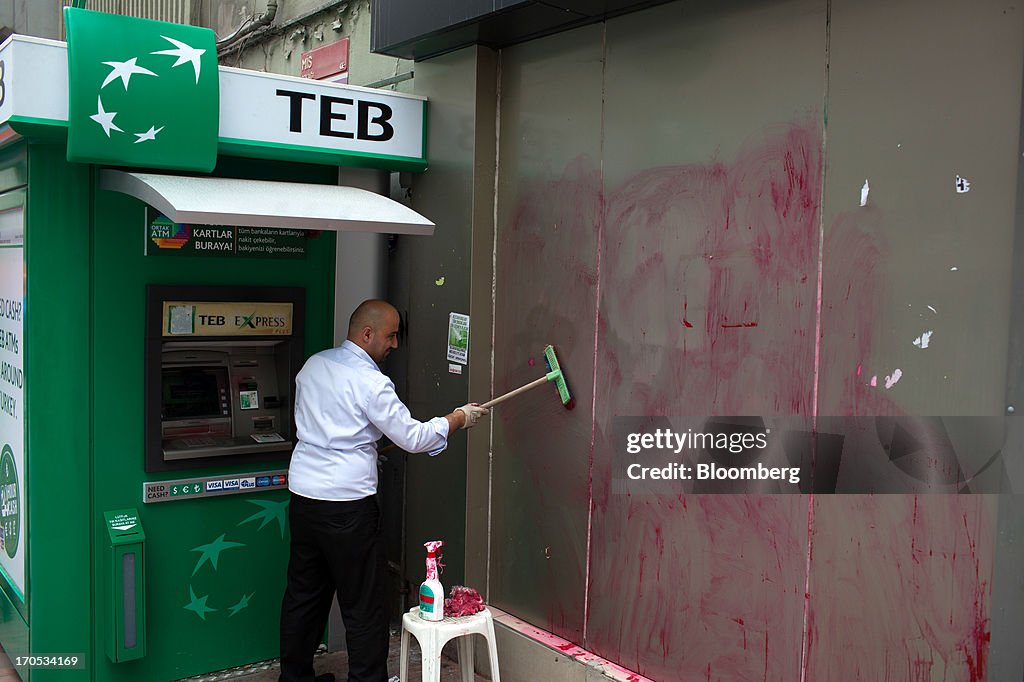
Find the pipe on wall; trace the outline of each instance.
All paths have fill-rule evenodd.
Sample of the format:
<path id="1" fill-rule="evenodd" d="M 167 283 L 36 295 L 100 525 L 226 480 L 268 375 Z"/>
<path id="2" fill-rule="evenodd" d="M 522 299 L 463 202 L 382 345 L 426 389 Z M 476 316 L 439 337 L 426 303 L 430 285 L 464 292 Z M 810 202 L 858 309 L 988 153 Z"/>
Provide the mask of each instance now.
<path id="1" fill-rule="evenodd" d="M 231 47 L 244 38 L 257 31 L 271 24 L 276 16 L 278 8 L 278 4 L 277 0 L 268 0 L 266 11 L 258 16 L 251 17 L 232 34 L 216 42 L 218 52 L 218 56 L 222 56 L 224 51 Z"/>

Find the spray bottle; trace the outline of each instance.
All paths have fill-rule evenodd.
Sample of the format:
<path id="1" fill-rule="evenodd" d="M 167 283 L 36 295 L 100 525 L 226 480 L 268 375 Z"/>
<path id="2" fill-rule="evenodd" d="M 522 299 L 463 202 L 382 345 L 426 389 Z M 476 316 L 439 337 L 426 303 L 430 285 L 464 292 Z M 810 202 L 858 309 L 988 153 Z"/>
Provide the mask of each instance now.
<path id="1" fill-rule="evenodd" d="M 439 549 L 443 545 L 443 541 L 431 541 L 424 544 L 427 550 L 426 563 L 426 580 L 420 585 L 419 597 L 420 617 L 425 620 L 432 621 L 439 621 L 443 619 L 444 603 L 444 594 L 443 587 L 438 579 L 438 567 Z"/>

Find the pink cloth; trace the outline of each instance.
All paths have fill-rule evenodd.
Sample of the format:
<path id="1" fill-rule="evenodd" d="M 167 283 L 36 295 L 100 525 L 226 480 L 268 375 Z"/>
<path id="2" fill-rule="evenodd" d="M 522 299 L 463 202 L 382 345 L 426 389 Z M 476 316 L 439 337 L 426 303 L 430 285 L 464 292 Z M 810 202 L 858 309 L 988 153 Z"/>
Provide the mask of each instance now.
<path id="1" fill-rule="evenodd" d="M 482 597 L 475 589 L 463 586 L 454 586 L 451 590 L 451 594 L 450 598 L 445 599 L 444 610 L 444 616 L 455 617 L 471 615 L 483 610 L 485 607 Z"/>

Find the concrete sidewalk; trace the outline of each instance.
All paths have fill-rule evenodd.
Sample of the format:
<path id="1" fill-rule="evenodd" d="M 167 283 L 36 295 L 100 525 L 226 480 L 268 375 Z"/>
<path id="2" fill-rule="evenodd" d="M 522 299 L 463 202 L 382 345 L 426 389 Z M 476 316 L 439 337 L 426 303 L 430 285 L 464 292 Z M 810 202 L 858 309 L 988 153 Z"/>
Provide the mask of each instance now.
<path id="1" fill-rule="evenodd" d="M 279 671 L 277 662 L 273 661 L 247 667 L 252 672 L 232 671 L 193 678 L 189 678 L 189 682 L 219 682 L 223 680 L 241 680 L 245 682 L 277 682 Z M 324 652 L 317 655 L 314 665 L 317 674 L 333 672 L 338 682 L 345 682 L 347 678 L 347 654 L 344 650 L 337 652 Z M 445 646 L 442 658 L 441 682 L 461 682 L 460 668 L 457 662 L 457 649 L 455 640 Z M 417 682 L 421 681 L 422 661 L 419 647 L 414 637 L 410 641 L 409 679 L 402 682 Z M 399 633 L 393 633 L 390 639 L 388 667 L 389 676 L 397 676 L 399 671 L 401 639 Z M 488 677 L 477 674 L 474 678 L 476 682 L 490 682 Z M 482 638 L 477 638 L 477 647 L 487 646 Z"/>
<path id="2" fill-rule="evenodd" d="M 188 682 L 220 682 L 228 680 L 241 680 L 245 682 L 277 682 L 279 671 L 277 660 L 254 664 L 231 670 L 188 678 Z M 343 651 L 329 653 L 325 651 L 316 656 L 314 666 L 317 674 L 333 672 L 338 682 L 345 682 L 347 678 L 347 653 Z M 441 682 L 461 682 L 460 668 L 457 662 L 457 650 L 455 640 L 445 646 L 442 658 Z M 417 682 L 421 681 L 422 663 L 420 650 L 415 638 L 410 638 L 409 680 L 402 682 Z M 396 632 L 390 637 L 388 670 L 389 676 L 397 676 L 399 671 L 400 655 L 400 635 Z M 4 651 L 0 647 L 0 682 L 20 682 L 21 678 Z M 475 675 L 474 682 L 489 682 L 489 678 L 481 675 Z M 485 646 L 483 639 L 478 637 L 477 646 Z"/>

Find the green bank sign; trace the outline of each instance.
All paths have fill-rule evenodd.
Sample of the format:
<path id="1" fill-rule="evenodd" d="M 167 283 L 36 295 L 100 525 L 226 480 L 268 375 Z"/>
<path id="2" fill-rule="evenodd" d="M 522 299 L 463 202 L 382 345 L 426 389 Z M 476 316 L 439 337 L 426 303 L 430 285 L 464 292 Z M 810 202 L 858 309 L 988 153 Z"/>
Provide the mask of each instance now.
<path id="1" fill-rule="evenodd" d="M 69 79 L 67 160 L 201 171 L 211 171 L 216 164 L 218 140 L 219 86 L 214 32 L 208 29 L 73 8 L 64 8 L 68 39 Z"/>
<path id="2" fill-rule="evenodd" d="M 0 45 L 0 147 L 22 137 L 57 140 L 67 132 L 69 160 L 132 167 L 209 171 L 218 155 L 376 168 L 398 171 L 423 171 L 426 167 L 426 99 L 418 96 L 216 65 L 214 36 L 210 30 L 68 7 L 66 17 L 69 43 L 14 34 Z"/>
<path id="3" fill-rule="evenodd" d="M 147 224 L 146 256 L 205 256 L 291 259 L 305 258 L 307 250 L 307 233 L 303 230 L 231 226 L 175 224 L 162 215 L 158 215 Z"/>

